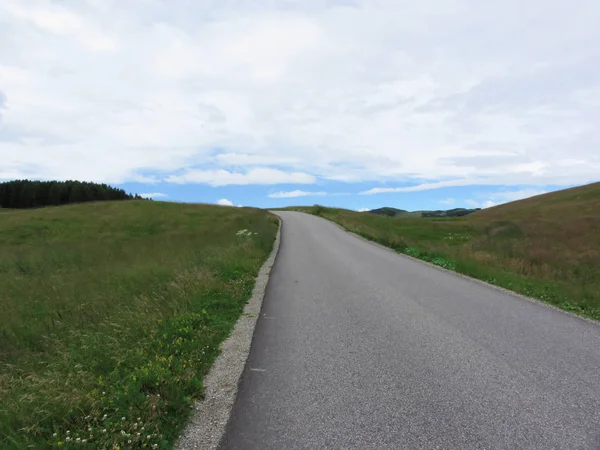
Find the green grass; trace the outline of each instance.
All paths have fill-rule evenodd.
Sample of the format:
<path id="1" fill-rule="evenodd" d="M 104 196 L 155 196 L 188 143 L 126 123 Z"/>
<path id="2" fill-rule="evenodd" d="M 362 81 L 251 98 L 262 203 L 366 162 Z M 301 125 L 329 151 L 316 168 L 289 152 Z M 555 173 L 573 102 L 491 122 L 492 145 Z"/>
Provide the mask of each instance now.
<path id="1" fill-rule="evenodd" d="M 380 243 L 397 251 L 540 300 L 583 316 L 600 320 L 600 182 L 540 196 L 491 208 L 458 218 L 396 218 L 320 206 L 290 208 L 324 217 L 363 237 Z"/>
<path id="2" fill-rule="evenodd" d="M 250 296 L 256 274 L 272 248 L 278 220 L 264 210 L 132 201 L 87 204 L 23 211 L 2 211 L 0 218 L 0 298 L 3 311 L 0 320 L 0 448 L 80 448 L 77 439 L 86 440 L 89 448 L 170 448 L 188 417 L 194 400 L 202 395 L 202 381 L 219 352 L 219 344 L 228 336 Z M 251 234 L 236 234 L 246 228 Z"/>

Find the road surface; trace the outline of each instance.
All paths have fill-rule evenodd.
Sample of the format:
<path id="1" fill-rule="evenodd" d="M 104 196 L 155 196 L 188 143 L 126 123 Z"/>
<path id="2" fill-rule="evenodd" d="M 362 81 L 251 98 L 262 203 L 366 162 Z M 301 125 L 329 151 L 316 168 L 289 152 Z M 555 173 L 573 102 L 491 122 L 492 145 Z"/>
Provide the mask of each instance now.
<path id="1" fill-rule="evenodd" d="M 548 449 L 600 449 L 600 326 L 421 263 L 370 244 L 317 217 L 293 212 L 280 212 L 283 221 L 281 250 L 274 266 L 237 400 L 220 449 Z"/>

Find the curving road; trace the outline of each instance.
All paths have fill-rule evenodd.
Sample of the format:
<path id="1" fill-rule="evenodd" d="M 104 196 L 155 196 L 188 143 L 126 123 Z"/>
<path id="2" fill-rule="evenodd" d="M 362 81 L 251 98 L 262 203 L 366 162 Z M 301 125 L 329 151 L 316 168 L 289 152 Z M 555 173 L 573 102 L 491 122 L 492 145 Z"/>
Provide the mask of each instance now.
<path id="1" fill-rule="evenodd" d="M 404 257 L 364 241 L 319 218 L 295 212 L 279 212 L 283 222 L 281 248 L 271 276 L 238 397 L 220 449 L 552 449 L 600 449 L 600 326 Z"/>

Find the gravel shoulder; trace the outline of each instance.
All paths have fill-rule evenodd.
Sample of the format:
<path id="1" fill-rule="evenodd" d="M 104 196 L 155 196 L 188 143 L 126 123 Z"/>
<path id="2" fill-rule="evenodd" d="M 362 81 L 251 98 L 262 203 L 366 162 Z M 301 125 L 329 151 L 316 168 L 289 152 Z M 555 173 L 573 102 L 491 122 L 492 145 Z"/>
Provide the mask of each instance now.
<path id="1" fill-rule="evenodd" d="M 260 269 L 252 295 L 230 336 L 221 346 L 221 353 L 204 381 L 205 389 L 205 398 L 195 403 L 195 410 L 191 420 L 175 446 L 177 450 L 207 449 L 216 449 L 225 431 L 238 390 L 238 384 L 249 354 L 253 335 L 262 306 L 270 274 L 279 250 L 282 224 L 280 220 L 280 226 L 275 239 L 272 252 Z"/>

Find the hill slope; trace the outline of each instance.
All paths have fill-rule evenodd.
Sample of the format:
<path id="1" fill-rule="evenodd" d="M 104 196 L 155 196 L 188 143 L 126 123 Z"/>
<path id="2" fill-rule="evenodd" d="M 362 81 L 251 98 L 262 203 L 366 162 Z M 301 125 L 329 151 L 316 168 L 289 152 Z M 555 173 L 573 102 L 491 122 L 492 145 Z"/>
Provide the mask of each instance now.
<path id="1" fill-rule="evenodd" d="M 564 190 L 490 208 L 460 218 L 408 218 L 398 220 L 388 217 L 345 210 L 321 207 L 303 209 L 338 223 L 349 230 L 402 252 L 548 302 L 573 312 L 600 319 L 600 182 L 590 185 Z"/>
<path id="2" fill-rule="evenodd" d="M 422 213 L 418 212 L 412 212 L 405 210 L 389 207 L 381 207 L 383 208 L 374 209 L 366 212 L 379 215 L 391 217 L 420 217 Z"/>
<path id="3" fill-rule="evenodd" d="M 423 210 L 410 212 L 410 211 L 388 207 L 382 207 L 374 210 L 366 211 L 369 213 L 399 218 L 414 217 L 457 217 L 466 216 L 481 209 L 473 209 L 457 208 L 449 210 Z"/>
<path id="4" fill-rule="evenodd" d="M 47 448 L 84 438 L 94 448 L 117 448 L 168 447 L 189 413 L 191 401 L 202 393 L 202 380 L 217 355 L 220 342 L 228 335 L 251 293 L 255 276 L 272 247 L 277 227 L 277 219 L 263 210 L 139 201 L 94 203 L 30 210 L 3 211 L 0 217 L 0 269 L 2 312 L 0 320 L 0 448 Z"/>

